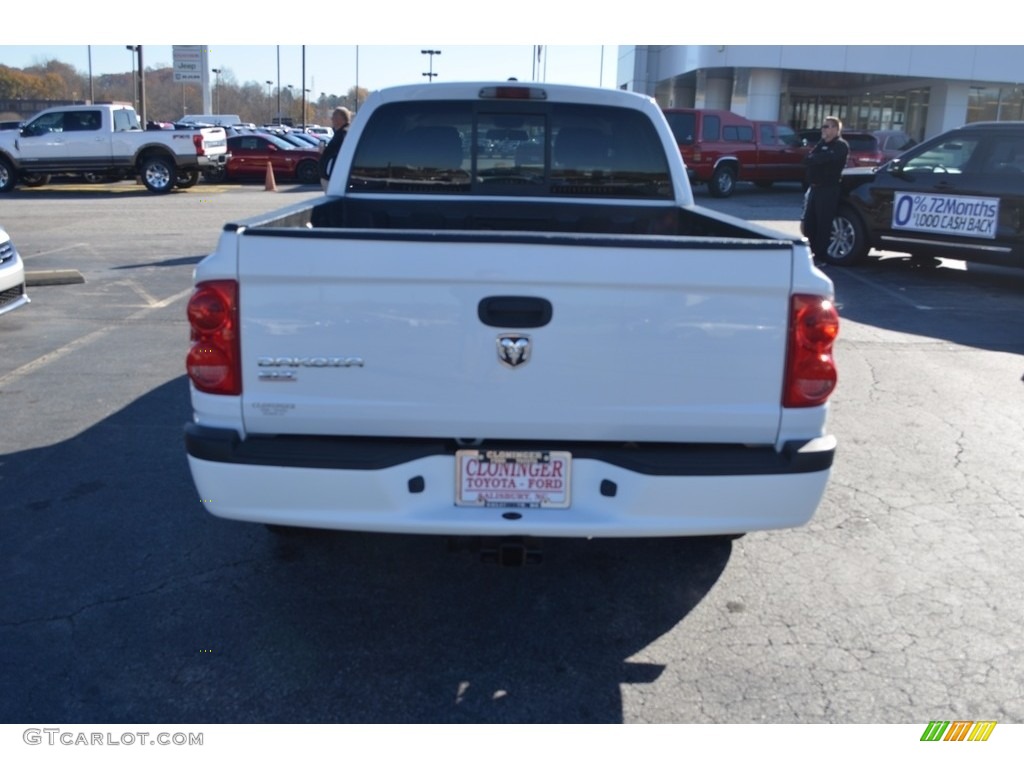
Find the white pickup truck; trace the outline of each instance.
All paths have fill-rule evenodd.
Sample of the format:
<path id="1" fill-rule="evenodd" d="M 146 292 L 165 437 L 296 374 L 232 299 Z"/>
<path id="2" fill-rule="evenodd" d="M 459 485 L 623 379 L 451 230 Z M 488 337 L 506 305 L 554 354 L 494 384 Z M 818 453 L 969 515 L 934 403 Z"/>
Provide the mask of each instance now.
<path id="1" fill-rule="evenodd" d="M 30 186 L 41 186 L 55 173 L 82 173 L 96 177 L 123 178 L 138 175 L 150 192 L 161 193 L 194 185 L 203 171 L 222 167 L 228 159 L 226 134 L 223 128 L 182 129 L 143 131 L 136 113 L 131 106 L 112 104 L 94 104 L 55 107 L 44 110 L 29 120 L 20 129 L 0 131 L 0 193 L 11 191 L 20 182 Z"/>
<path id="2" fill-rule="evenodd" d="M 204 507 L 217 516 L 278 526 L 482 537 L 638 537 L 736 534 L 806 524 L 823 496 L 837 443 L 826 431 L 827 402 L 837 379 L 831 350 L 839 325 L 831 281 L 814 267 L 806 242 L 695 206 L 678 149 L 661 110 L 647 97 L 613 90 L 509 82 L 395 87 L 371 95 L 352 124 L 324 198 L 225 226 L 216 250 L 197 265 L 188 312 L 193 342 L 186 358 L 194 417 L 184 430 L 189 466 Z M 493 131 L 513 138 L 499 146 L 486 139 Z"/>

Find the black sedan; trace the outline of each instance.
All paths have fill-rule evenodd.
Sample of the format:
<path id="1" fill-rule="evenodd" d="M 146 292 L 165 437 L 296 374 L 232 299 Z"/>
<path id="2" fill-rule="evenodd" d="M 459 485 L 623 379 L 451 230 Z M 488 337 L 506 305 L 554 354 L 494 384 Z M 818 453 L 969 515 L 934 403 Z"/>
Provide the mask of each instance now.
<path id="1" fill-rule="evenodd" d="M 864 261 L 871 248 L 903 252 L 919 257 L 943 257 L 1024 268 L 1024 122 L 991 122 L 970 124 L 954 129 L 916 146 L 876 169 L 845 169 L 839 215 L 834 221 L 827 263 L 851 266 Z"/>

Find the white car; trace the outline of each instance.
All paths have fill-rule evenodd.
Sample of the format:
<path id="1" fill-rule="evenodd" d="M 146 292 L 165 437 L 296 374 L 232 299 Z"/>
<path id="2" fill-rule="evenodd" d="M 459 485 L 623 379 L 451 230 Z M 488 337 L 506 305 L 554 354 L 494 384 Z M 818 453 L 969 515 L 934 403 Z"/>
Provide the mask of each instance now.
<path id="1" fill-rule="evenodd" d="M 6 231 L 0 226 L 0 316 L 30 302 L 25 290 L 25 275 L 23 263 L 14 245 Z"/>
<path id="2" fill-rule="evenodd" d="M 307 125 L 305 129 L 305 133 L 313 135 L 325 141 L 330 139 L 333 135 L 333 128 L 316 125 Z"/>

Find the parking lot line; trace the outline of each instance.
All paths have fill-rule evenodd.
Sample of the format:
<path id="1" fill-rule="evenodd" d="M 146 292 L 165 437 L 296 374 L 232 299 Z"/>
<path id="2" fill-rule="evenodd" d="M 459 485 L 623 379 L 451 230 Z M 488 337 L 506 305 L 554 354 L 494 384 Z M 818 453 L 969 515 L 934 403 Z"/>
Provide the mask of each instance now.
<path id="1" fill-rule="evenodd" d="M 193 289 L 189 287 L 167 298 L 157 301 L 125 318 L 119 323 L 107 325 L 95 330 L 35 359 L 0 377 L 0 389 L 23 377 L 28 375 L 80 349 L 114 331 L 123 328 L 124 323 L 141 319 L 152 312 L 166 307 L 191 294 Z"/>
<path id="2" fill-rule="evenodd" d="M 27 254 L 19 250 L 19 254 L 24 262 L 28 260 L 26 259 L 53 254 L 60 252 L 80 248 L 87 248 L 89 244 L 84 242 L 82 243 L 75 243 L 46 251 L 42 251 L 35 253 Z"/>

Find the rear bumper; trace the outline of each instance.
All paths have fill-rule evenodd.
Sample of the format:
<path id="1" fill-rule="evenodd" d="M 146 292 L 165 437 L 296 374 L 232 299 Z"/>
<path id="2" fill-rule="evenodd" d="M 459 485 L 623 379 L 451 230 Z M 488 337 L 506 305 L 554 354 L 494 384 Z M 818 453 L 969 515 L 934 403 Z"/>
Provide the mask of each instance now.
<path id="1" fill-rule="evenodd" d="M 239 440 L 234 431 L 186 425 L 186 442 L 189 465 L 203 506 L 214 515 L 237 520 L 317 528 L 398 533 L 489 536 L 640 537 L 726 534 L 799 526 L 809 521 L 824 494 L 835 450 L 835 439 L 830 436 L 787 446 L 785 451 L 731 446 L 643 446 L 639 448 L 585 444 L 556 446 L 573 452 L 572 506 L 567 509 L 475 508 L 455 507 L 455 446 L 444 441 L 281 437 Z"/>
<path id="2" fill-rule="evenodd" d="M 207 155 L 199 155 L 197 158 L 197 164 L 201 170 L 206 170 L 224 167 L 227 163 L 231 156 L 230 152 L 225 154 L 209 156 Z"/>

